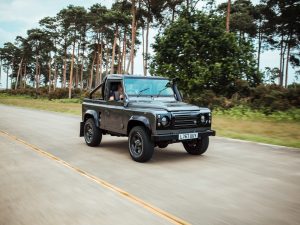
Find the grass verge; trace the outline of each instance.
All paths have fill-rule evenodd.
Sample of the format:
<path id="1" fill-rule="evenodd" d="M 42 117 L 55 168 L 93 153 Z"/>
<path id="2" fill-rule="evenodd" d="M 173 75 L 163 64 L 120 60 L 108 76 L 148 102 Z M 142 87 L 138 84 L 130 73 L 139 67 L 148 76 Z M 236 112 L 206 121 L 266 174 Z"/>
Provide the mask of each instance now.
<path id="1" fill-rule="evenodd" d="M 270 121 L 256 119 L 256 121 L 251 120 L 247 119 L 241 119 L 233 118 L 226 116 L 215 115 L 213 119 L 213 129 L 217 130 L 217 135 L 232 138 L 252 141 L 265 143 L 285 146 L 292 147 L 300 148 L 300 122 L 286 122 Z"/>
<path id="2" fill-rule="evenodd" d="M 82 102 L 78 99 L 66 99 L 48 100 L 47 98 L 43 98 L 33 99 L 31 97 L 25 96 L 11 96 L 4 94 L 0 94 L 0 104 L 4 104 L 9 105 L 24 107 L 50 111 L 66 113 L 74 115 L 80 115 L 81 113 L 81 105 L 78 103 Z"/>
<path id="3" fill-rule="evenodd" d="M 279 121 L 270 117 L 268 119 L 264 118 L 259 118 L 259 116 L 249 117 L 227 115 L 216 113 L 213 118 L 213 129 L 217 130 L 217 135 L 227 137 L 239 139 L 259 142 L 286 146 L 300 148 L 300 121 Z M 79 99 L 70 99 L 53 100 L 49 101 L 48 99 L 33 99 L 29 97 L 19 96 L 11 96 L 4 94 L 0 94 L 0 104 L 12 105 L 17 106 L 64 113 L 75 115 L 81 115 L 81 107 Z"/>

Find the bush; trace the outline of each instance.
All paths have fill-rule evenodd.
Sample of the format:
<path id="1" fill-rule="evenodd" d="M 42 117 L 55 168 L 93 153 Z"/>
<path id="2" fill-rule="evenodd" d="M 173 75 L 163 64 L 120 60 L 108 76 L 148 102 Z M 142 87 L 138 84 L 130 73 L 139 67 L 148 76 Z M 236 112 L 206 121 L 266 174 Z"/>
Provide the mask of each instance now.
<path id="1" fill-rule="evenodd" d="M 49 90 L 48 87 L 42 87 L 37 90 L 35 88 L 17 89 L 18 90 L 11 89 L 5 90 L 1 90 L 0 93 L 5 93 L 9 95 L 19 95 L 28 96 L 36 98 L 48 98 L 49 100 L 56 99 L 64 99 L 68 98 L 69 94 L 69 89 L 67 88 L 58 88 L 57 87 L 55 91 L 52 90 L 49 94 Z M 89 95 L 89 91 L 81 91 L 81 89 L 77 88 L 72 90 L 72 98 L 79 98 L 81 99 L 88 96 Z"/>
<path id="2" fill-rule="evenodd" d="M 68 88 L 58 88 L 54 91 L 50 92 L 50 94 L 48 96 L 49 100 L 54 99 L 61 99 L 68 98 L 69 91 Z"/>
<path id="3" fill-rule="evenodd" d="M 277 111 L 286 111 L 290 109 L 296 108 L 300 108 L 300 85 L 295 85 L 291 86 L 287 89 L 276 85 L 260 85 L 254 88 L 248 87 L 247 82 L 237 81 L 237 85 L 235 89 L 236 92 L 230 97 L 224 96 L 218 96 L 211 90 L 204 90 L 197 96 L 194 94 L 196 97 L 190 97 L 186 99 L 188 101 L 194 104 L 201 106 L 205 106 L 213 109 L 214 108 L 229 109 L 238 106 L 246 106 L 251 108 L 251 109 L 263 111 L 266 114 L 271 114 Z"/>

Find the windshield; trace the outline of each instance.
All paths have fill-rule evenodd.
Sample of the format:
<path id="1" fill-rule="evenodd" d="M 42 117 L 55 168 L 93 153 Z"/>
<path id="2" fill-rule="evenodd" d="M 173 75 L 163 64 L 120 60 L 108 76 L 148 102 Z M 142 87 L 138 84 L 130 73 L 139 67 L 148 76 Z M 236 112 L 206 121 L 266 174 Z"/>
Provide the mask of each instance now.
<path id="1" fill-rule="evenodd" d="M 128 96 L 169 96 L 167 97 L 174 96 L 174 94 L 173 90 L 171 87 L 168 79 L 162 79 L 156 78 L 158 79 L 152 78 L 151 79 L 144 77 L 139 78 L 133 77 L 134 78 L 126 77 L 124 80 L 125 90 Z"/>

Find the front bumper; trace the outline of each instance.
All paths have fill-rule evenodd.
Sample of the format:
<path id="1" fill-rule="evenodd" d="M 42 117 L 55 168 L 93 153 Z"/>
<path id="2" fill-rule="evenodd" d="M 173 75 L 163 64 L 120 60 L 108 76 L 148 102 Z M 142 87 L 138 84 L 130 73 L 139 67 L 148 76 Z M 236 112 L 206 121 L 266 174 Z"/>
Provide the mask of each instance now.
<path id="1" fill-rule="evenodd" d="M 179 134 L 179 133 L 174 134 L 174 133 L 170 134 L 163 134 L 151 135 L 151 137 L 152 141 L 157 142 L 166 141 L 174 143 L 175 142 L 180 142 L 179 138 L 178 140 Z M 216 134 L 217 133 L 213 130 L 204 130 L 206 131 L 201 131 L 197 132 L 198 134 L 198 139 L 202 139 L 200 138 L 210 136 L 215 136 Z M 188 133 L 187 131 L 186 133 Z"/>

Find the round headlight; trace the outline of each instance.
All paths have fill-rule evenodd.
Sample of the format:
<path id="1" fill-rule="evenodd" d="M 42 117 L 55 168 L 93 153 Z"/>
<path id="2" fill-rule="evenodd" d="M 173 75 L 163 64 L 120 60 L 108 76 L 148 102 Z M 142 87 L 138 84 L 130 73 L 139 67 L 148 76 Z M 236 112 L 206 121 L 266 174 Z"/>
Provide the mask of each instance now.
<path id="1" fill-rule="evenodd" d="M 205 116 L 203 115 L 201 115 L 201 123 L 205 123 L 206 121 L 205 120 Z"/>
<path id="2" fill-rule="evenodd" d="M 169 122 L 169 120 L 167 116 L 164 116 L 163 118 L 162 116 L 161 123 L 163 126 L 167 126 Z"/>

